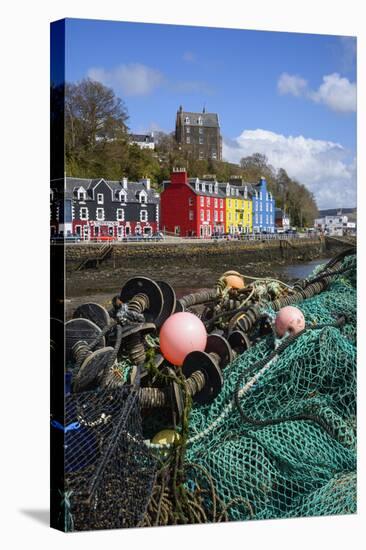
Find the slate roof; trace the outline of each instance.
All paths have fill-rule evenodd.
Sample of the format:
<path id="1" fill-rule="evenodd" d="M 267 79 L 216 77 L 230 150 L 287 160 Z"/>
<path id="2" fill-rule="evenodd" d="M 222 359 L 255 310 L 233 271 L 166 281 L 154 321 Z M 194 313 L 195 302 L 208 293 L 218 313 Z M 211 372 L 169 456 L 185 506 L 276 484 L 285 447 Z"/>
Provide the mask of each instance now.
<path id="1" fill-rule="evenodd" d="M 150 143 L 154 143 L 154 137 L 150 134 L 130 134 L 130 137 L 132 141 L 139 142 Z"/>
<path id="2" fill-rule="evenodd" d="M 187 116 L 191 120 L 188 124 L 192 126 L 213 127 L 219 127 L 219 122 L 217 113 L 203 113 L 189 112 L 183 111 L 179 113 L 183 116 L 183 122 Z M 202 119 L 202 125 L 198 121 L 199 117 L 203 118 Z"/>
<path id="3" fill-rule="evenodd" d="M 77 178 L 67 177 L 66 179 L 65 198 L 76 198 L 76 192 L 78 188 L 83 187 L 87 193 L 87 197 L 86 201 L 93 200 L 93 191 L 99 182 L 103 180 L 111 188 L 113 195 L 113 200 L 119 201 L 119 193 L 121 190 L 125 190 L 127 194 L 127 202 L 138 202 L 138 195 L 143 189 L 147 194 L 149 203 L 158 203 L 159 199 L 155 189 L 147 189 L 147 185 L 146 182 L 127 182 L 127 189 L 124 189 L 122 181 L 105 180 L 104 178 L 92 179 Z"/>

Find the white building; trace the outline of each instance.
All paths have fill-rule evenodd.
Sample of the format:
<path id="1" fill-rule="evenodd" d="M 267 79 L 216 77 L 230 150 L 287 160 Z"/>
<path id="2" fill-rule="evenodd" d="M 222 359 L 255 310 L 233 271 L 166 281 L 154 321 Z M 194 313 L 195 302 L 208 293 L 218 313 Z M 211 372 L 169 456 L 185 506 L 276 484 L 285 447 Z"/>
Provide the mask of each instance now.
<path id="1" fill-rule="evenodd" d="M 151 134 L 130 134 L 130 140 L 131 144 L 135 144 L 137 145 L 142 149 L 149 149 L 153 150 L 155 149 L 155 145 L 153 132 L 149 133 Z"/>
<path id="2" fill-rule="evenodd" d="M 326 234 L 336 236 L 342 236 L 348 233 L 356 233 L 356 223 L 348 221 L 348 215 L 342 215 L 341 211 L 334 215 L 324 216 L 324 217 L 315 219 L 314 224 L 315 229 L 323 232 Z"/>

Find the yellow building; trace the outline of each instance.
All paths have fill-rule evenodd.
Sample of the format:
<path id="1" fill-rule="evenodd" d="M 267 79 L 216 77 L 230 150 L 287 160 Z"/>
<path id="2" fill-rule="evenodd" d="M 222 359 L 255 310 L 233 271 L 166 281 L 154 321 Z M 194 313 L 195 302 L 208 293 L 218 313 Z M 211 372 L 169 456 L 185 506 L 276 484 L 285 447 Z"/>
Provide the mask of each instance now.
<path id="1" fill-rule="evenodd" d="M 242 234 L 252 232 L 252 202 L 247 185 L 237 185 L 228 183 L 221 186 L 221 190 L 225 192 L 226 198 L 226 208 L 225 231 L 226 233 L 235 234 L 237 233 Z"/>

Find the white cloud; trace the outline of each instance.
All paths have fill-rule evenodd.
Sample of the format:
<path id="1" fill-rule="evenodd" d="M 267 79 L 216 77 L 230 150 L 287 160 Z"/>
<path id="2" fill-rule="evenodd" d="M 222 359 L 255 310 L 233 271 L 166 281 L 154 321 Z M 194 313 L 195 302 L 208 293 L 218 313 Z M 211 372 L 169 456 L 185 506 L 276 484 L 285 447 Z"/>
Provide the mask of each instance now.
<path id="1" fill-rule="evenodd" d="M 109 70 L 102 68 L 90 68 L 87 73 L 88 77 L 111 87 L 117 92 L 125 96 L 147 95 L 162 87 L 170 92 L 184 94 L 194 94 L 198 93 L 205 94 L 212 94 L 213 90 L 209 85 L 202 81 L 188 80 L 174 81 L 167 78 L 162 72 L 158 70 L 139 63 L 131 63 L 118 66 Z"/>
<path id="2" fill-rule="evenodd" d="M 345 112 L 356 111 L 356 84 L 351 82 L 347 78 L 341 77 L 337 72 L 323 77 L 323 82 L 317 91 L 310 93 L 310 98 L 317 102 L 323 103 L 333 110 L 340 112 Z"/>
<path id="3" fill-rule="evenodd" d="M 139 63 L 131 63 L 118 66 L 110 70 L 99 68 L 92 68 L 88 70 L 88 75 L 91 79 L 96 80 L 121 91 L 125 96 L 142 95 L 147 95 L 164 83 L 164 75 L 158 70 Z"/>
<path id="4" fill-rule="evenodd" d="M 354 159 L 349 160 L 349 154 L 341 144 L 330 141 L 312 139 L 301 136 L 286 136 L 262 129 L 245 130 L 234 140 L 223 140 L 223 157 L 228 161 L 237 163 L 243 157 L 257 153 L 261 153 L 266 155 L 270 164 L 276 169 L 283 167 L 289 175 L 305 185 L 314 194 L 319 208 L 344 207 L 350 207 L 356 205 L 356 164 Z"/>
<path id="5" fill-rule="evenodd" d="M 308 88 L 308 84 L 306 80 L 299 76 L 286 73 L 282 73 L 279 78 L 277 84 L 278 91 L 282 95 L 289 94 L 298 97 L 302 96 L 315 102 L 324 104 L 331 109 L 338 112 L 352 112 L 356 111 L 356 83 L 352 82 L 336 73 L 323 76 L 323 81 L 317 90 L 312 90 Z"/>
<path id="6" fill-rule="evenodd" d="M 291 94 L 298 97 L 303 94 L 307 87 L 307 81 L 304 79 L 296 75 L 290 75 L 287 73 L 282 73 L 279 78 L 277 85 L 279 93 L 282 95 L 287 94 Z"/>

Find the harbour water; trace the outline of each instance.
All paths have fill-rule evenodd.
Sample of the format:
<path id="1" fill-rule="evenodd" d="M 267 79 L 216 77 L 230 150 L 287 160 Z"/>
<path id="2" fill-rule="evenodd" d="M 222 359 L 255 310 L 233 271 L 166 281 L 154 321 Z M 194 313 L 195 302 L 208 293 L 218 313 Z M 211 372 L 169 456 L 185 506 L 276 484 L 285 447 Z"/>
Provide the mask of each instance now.
<path id="1" fill-rule="evenodd" d="M 140 269 L 139 273 L 157 280 L 165 280 L 172 285 L 176 293 L 177 298 L 206 287 L 211 287 L 223 272 L 230 269 L 234 269 L 244 274 L 262 277 L 273 277 L 290 284 L 299 279 L 307 277 L 318 265 L 326 263 L 330 258 L 319 258 L 309 261 L 270 265 L 265 263 L 252 265 L 238 266 L 227 265 L 213 266 L 195 266 L 194 270 L 189 269 L 182 266 L 169 266 L 169 271 L 165 265 L 165 270 L 160 266 L 146 266 L 145 270 Z M 73 284 L 68 293 L 66 301 L 66 317 L 70 318 L 74 310 L 81 304 L 87 302 L 95 302 L 109 308 L 111 304 L 111 300 L 114 295 L 119 294 L 122 284 L 129 278 L 137 274 L 126 270 L 120 273 L 96 271 L 94 278 L 88 273 L 88 284 Z"/>

